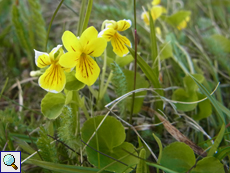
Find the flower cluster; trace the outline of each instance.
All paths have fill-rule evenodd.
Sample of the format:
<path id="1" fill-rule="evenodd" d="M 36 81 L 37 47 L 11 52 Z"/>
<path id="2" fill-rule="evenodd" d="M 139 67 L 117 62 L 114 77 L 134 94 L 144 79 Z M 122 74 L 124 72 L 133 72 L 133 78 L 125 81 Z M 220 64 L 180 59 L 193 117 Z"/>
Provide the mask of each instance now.
<path id="1" fill-rule="evenodd" d="M 163 16 L 162 19 L 179 30 L 185 29 L 187 26 L 187 24 L 190 20 L 190 14 L 184 14 L 187 13 L 183 10 L 179 11 L 170 16 Z M 167 9 L 160 5 L 161 1 L 162 0 L 153 0 L 151 6 L 150 10 L 142 12 L 141 17 L 143 21 L 144 21 L 146 25 L 149 25 L 151 23 L 149 22 L 150 18 L 149 13 L 150 13 L 152 18 L 154 22 L 159 18 L 163 15 L 161 14 L 167 13 Z M 159 28 L 155 31 L 159 33 Z"/>
<path id="2" fill-rule="evenodd" d="M 152 8 L 150 9 L 150 13 L 152 17 L 152 18 L 154 21 L 158 18 L 164 13 L 166 13 L 166 9 L 163 6 L 159 5 L 161 1 L 162 0 L 153 0 L 152 4 Z M 145 11 L 144 11 L 141 16 L 141 17 L 146 24 L 149 25 L 149 21 L 150 17 L 149 16 L 149 12 Z"/>
<path id="3" fill-rule="evenodd" d="M 48 92 L 57 93 L 61 92 L 64 88 L 66 83 L 66 79 L 65 72 L 69 72 L 74 69 L 76 71 L 75 75 L 76 79 L 89 86 L 93 85 L 97 79 L 100 73 L 100 69 L 93 57 L 98 57 L 102 55 L 107 46 L 107 42 L 110 41 L 113 47 L 114 52 L 119 56 L 124 56 L 129 52 L 126 45 L 131 47 L 131 43 L 126 37 L 119 34 L 118 31 L 123 31 L 127 29 L 132 25 L 130 20 L 110 21 L 106 20 L 104 23 L 105 27 L 98 35 L 98 31 L 92 26 L 88 28 L 84 31 L 80 37 L 76 37 L 73 33 L 69 31 L 65 31 L 62 36 L 62 41 L 65 48 L 68 51 L 65 53 L 61 44 L 52 49 L 51 53 L 42 52 L 35 50 L 35 60 L 37 67 L 46 69 L 44 73 L 40 76 L 38 82 L 40 86 Z"/>

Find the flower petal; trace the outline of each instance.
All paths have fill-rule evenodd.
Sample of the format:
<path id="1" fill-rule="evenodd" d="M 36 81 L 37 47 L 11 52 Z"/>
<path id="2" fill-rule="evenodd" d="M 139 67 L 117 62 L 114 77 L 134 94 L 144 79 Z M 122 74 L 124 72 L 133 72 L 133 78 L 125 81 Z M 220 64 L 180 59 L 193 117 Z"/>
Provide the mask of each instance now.
<path id="1" fill-rule="evenodd" d="M 121 20 L 117 22 L 117 26 L 116 30 L 121 31 L 127 30 L 130 26 L 131 27 L 132 22 L 130 21 L 132 20 L 128 20 L 124 19 L 125 20 Z"/>
<path id="2" fill-rule="evenodd" d="M 75 77 L 80 81 L 90 86 L 93 84 L 94 84 L 98 77 L 100 72 L 100 69 L 96 62 L 89 56 L 88 55 L 84 55 L 80 57 L 80 60 L 76 67 L 76 72 Z"/>
<path id="3" fill-rule="evenodd" d="M 130 48 L 131 47 L 131 43 L 126 37 L 121 35 L 118 33 L 117 32 L 111 40 L 111 43 L 113 47 L 113 51 L 119 56 L 121 57 L 124 56 L 129 53 L 129 51 L 127 47 L 126 46 L 127 44 Z"/>
<path id="4" fill-rule="evenodd" d="M 149 16 L 148 12 L 142 12 L 141 17 L 144 21 L 146 24 L 147 25 L 149 25 Z"/>
<path id="5" fill-rule="evenodd" d="M 65 47 L 69 52 L 73 52 L 81 50 L 82 48 L 80 44 L 79 40 L 73 33 L 69 31 L 65 31 L 62 37 L 62 41 Z"/>
<path id="6" fill-rule="evenodd" d="M 107 28 L 103 30 L 99 33 L 99 35 L 97 36 L 105 38 L 107 40 L 105 41 L 110 41 L 114 35 L 117 31 L 112 28 Z"/>
<path id="7" fill-rule="evenodd" d="M 101 55 L 104 51 L 107 45 L 107 42 L 105 38 L 97 38 L 93 40 L 92 40 L 88 45 L 85 50 L 85 54 L 95 57 L 97 57 Z"/>
<path id="8" fill-rule="evenodd" d="M 159 5 L 161 1 L 162 0 L 153 0 L 152 3 L 153 7 L 155 5 Z"/>
<path id="9" fill-rule="evenodd" d="M 80 38 L 80 43 L 82 46 L 84 51 L 85 49 L 85 48 L 90 42 L 98 37 L 98 31 L 92 26 L 88 28 L 82 33 L 82 34 Z"/>
<path id="10" fill-rule="evenodd" d="M 182 30 L 186 28 L 187 27 L 187 23 L 185 19 L 184 21 L 181 22 L 177 27 L 178 30 Z"/>
<path id="11" fill-rule="evenodd" d="M 151 10 L 151 14 L 154 21 L 155 20 L 161 16 L 163 12 L 164 13 L 165 12 L 165 8 L 159 5 L 155 6 L 153 6 Z"/>
<path id="12" fill-rule="evenodd" d="M 39 85 L 44 89 L 47 91 L 54 93 L 58 93 L 62 91 L 64 88 L 66 81 L 66 77 L 62 68 L 60 65 L 56 65 L 52 64 L 39 79 Z"/>
<path id="13" fill-rule="evenodd" d="M 68 52 L 64 54 L 60 57 L 59 62 L 59 63 L 62 67 L 69 68 L 73 68 L 75 65 L 76 67 L 76 65 L 81 54 L 80 52 Z"/>
<path id="14" fill-rule="evenodd" d="M 51 52 L 50 51 L 49 56 L 51 60 L 52 61 L 58 61 L 63 54 L 64 54 L 64 50 L 62 49 L 62 45 L 58 45 L 57 47 L 53 48 Z"/>
<path id="15" fill-rule="evenodd" d="M 49 54 L 45 53 L 46 52 L 41 52 L 34 49 L 35 53 L 35 61 L 36 65 L 40 68 L 43 68 L 51 64 L 51 61 L 49 57 Z"/>

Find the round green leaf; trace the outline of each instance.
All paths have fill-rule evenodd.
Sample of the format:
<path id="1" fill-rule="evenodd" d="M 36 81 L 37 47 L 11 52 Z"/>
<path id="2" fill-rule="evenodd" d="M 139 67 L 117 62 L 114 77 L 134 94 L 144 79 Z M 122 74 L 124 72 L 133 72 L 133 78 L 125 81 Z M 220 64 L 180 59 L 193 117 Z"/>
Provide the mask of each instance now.
<path id="1" fill-rule="evenodd" d="M 73 72 L 66 73 L 66 82 L 65 89 L 70 90 L 79 90 L 83 88 L 84 88 L 85 84 L 76 79 L 75 75 L 75 71 L 71 71 Z"/>
<path id="2" fill-rule="evenodd" d="M 212 114 L 212 106 L 209 99 L 207 99 L 203 101 L 198 103 L 198 113 L 194 115 L 193 116 L 194 119 L 196 120 L 200 120 L 204 118 L 206 118 Z M 205 96 L 205 95 L 198 93 L 197 92 L 198 98 L 199 100 L 204 98 Z"/>
<path id="3" fill-rule="evenodd" d="M 193 102 L 198 100 L 198 98 L 196 92 L 190 93 L 189 94 L 182 88 L 181 88 L 177 89 L 177 90 L 173 92 L 172 99 L 176 101 L 187 102 Z M 177 110 L 186 111 L 184 112 L 190 111 L 196 108 L 197 104 L 198 103 L 190 104 L 185 104 L 179 103 L 175 103 L 175 105 L 177 108 Z"/>
<path id="4" fill-rule="evenodd" d="M 42 98 L 41 105 L 41 110 L 44 116 L 50 119 L 56 119 L 62 112 L 62 110 L 65 104 L 65 96 L 61 93 L 53 94 L 55 93 L 47 93 L 43 99 Z"/>
<path id="5" fill-rule="evenodd" d="M 219 160 L 214 157 L 206 157 L 204 158 L 197 163 L 195 168 L 193 169 L 192 169 L 191 173 L 205 173 L 203 172 L 208 173 L 225 173 L 224 168 L 224 167 L 220 162 Z"/>
<path id="6" fill-rule="evenodd" d="M 187 145 L 181 142 L 174 142 L 163 149 L 162 156 L 161 161 L 160 159 L 160 164 L 165 167 L 169 168 L 172 170 L 183 173 L 188 171 L 192 166 L 194 166 L 196 161 L 194 153 L 192 149 Z"/>
<path id="7" fill-rule="evenodd" d="M 190 76 L 186 76 L 185 78 L 184 76 L 184 80 L 183 78 L 185 88 L 188 93 L 194 93 L 192 92 L 197 91 L 198 87 L 198 86 L 195 82 Z M 195 78 L 201 83 L 204 81 L 204 76 L 200 74 L 193 74 L 191 75 Z"/>
<path id="8" fill-rule="evenodd" d="M 119 57 L 119 55 L 116 59 L 116 63 L 121 67 L 125 67 L 124 66 L 129 64 L 130 63 L 134 60 L 132 56 L 133 55 L 128 55 L 124 57 Z"/>
<path id="9" fill-rule="evenodd" d="M 221 35 L 215 34 L 216 35 L 212 35 L 211 37 L 215 42 L 217 46 L 218 44 L 219 49 L 220 48 L 225 52 L 230 53 L 230 48 L 229 50 L 230 44 L 230 40 L 226 38 L 227 37 Z"/>
<path id="10" fill-rule="evenodd" d="M 164 20 L 169 24 L 176 27 L 177 26 L 188 17 L 191 15 L 191 11 L 180 10 L 182 11 L 178 11 L 172 15 L 168 17 L 164 16 L 162 16 L 163 20 Z"/>
<path id="11" fill-rule="evenodd" d="M 167 59 L 173 56 L 173 53 L 171 44 L 167 42 L 163 43 L 160 47 L 161 50 L 160 55 L 160 59 L 163 60 Z"/>
<path id="12" fill-rule="evenodd" d="M 88 145 L 109 156 L 106 156 L 101 154 L 94 150 L 89 147 L 86 148 L 86 150 L 89 162 L 99 168 L 102 168 L 110 164 L 112 164 L 105 169 L 108 170 L 118 172 L 122 172 L 130 165 L 137 164 L 138 160 L 136 157 L 130 155 L 125 151 L 128 151 L 136 155 L 135 148 L 133 145 L 127 142 L 124 142 L 126 136 L 124 128 L 120 121 L 113 117 L 107 116 L 94 137 L 90 141 Z M 88 141 L 104 117 L 105 116 L 97 116 L 86 121 L 83 125 L 81 130 L 82 134 L 82 138 L 84 142 Z M 122 164 L 109 157 L 117 159 L 126 164 L 126 165 Z M 129 172 L 133 169 L 129 168 L 124 172 Z"/>

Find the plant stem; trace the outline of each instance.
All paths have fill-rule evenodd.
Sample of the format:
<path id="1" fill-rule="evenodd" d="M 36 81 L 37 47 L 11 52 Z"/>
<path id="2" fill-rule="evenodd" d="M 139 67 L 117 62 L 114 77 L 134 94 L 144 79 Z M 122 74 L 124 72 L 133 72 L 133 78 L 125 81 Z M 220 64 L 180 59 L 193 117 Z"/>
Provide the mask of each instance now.
<path id="1" fill-rule="evenodd" d="M 86 15 L 83 25 L 82 32 L 87 28 L 89 19 L 90 17 L 91 12 L 93 4 L 93 0 L 89 0 L 87 8 Z"/>
<path id="2" fill-rule="evenodd" d="M 136 22 L 136 0 L 134 0 L 134 28 L 135 28 L 134 32 L 134 36 L 135 50 L 134 68 L 134 79 L 133 90 L 137 89 L 136 88 L 136 79 L 137 63 L 137 37 Z M 132 97 L 132 102 L 130 115 L 129 120 L 129 124 L 132 124 L 132 119 L 134 106 L 135 100 L 135 92 L 133 92 Z M 129 142 L 130 139 L 131 128 L 129 128 L 127 138 Z"/>
<path id="3" fill-rule="evenodd" d="M 53 21 L 57 13 L 61 6 L 64 1 L 65 0 L 62 0 L 59 4 L 53 15 L 49 24 L 47 35 L 46 39 L 45 48 L 45 53 L 47 50 L 47 45 L 50 31 Z"/>
<path id="4" fill-rule="evenodd" d="M 77 31 L 77 36 L 80 36 L 82 32 L 82 26 L 81 28 L 84 19 L 84 15 L 86 3 L 88 1 L 84 0 L 81 2 L 81 6 L 80 13 L 78 22 Z"/>

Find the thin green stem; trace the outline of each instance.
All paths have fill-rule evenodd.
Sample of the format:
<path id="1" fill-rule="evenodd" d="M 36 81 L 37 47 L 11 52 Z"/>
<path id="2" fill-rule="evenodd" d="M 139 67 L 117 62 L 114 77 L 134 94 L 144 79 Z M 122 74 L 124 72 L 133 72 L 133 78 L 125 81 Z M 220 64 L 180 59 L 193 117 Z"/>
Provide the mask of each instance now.
<path id="1" fill-rule="evenodd" d="M 108 87 L 109 83 L 111 80 L 113 75 L 113 71 L 111 71 L 108 78 L 106 83 L 102 91 L 102 95 L 103 97 Z"/>
<path id="2" fill-rule="evenodd" d="M 104 55 L 104 59 L 102 71 L 101 79 L 99 89 L 99 94 L 100 92 L 99 97 L 99 100 L 101 100 L 103 96 L 103 92 L 100 91 L 103 91 L 104 89 L 104 82 L 106 69 L 107 63 L 107 51 L 105 48 Z"/>
<path id="3" fill-rule="evenodd" d="M 78 103 L 78 91 L 71 91 L 73 92 L 72 99 L 73 102 L 70 104 L 70 106 L 72 110 L 72 115 L 73 119 L 76 123 L 76 127 L 75 136 L 79 135 L 77 134 L 80 133 L 80 117 L 78 113 L 79 109 L 79 107 L 77 103 Z"/>
<path id="4" fill-rule="evenodd" d="M 61 6 L 64 1 L 65 0 L 62 0 L 59 4 L 53 15 L 49 24 L 47 35 L 46 39 L 45 48 L 45 53 L 47 50 L 47 45 L 50 31 L 53 21 L 57 13 Z"/>
<path id="5" fill-rule="evenodd" d="M 8 79 L 10 78 L 7 77 L 6 81 L 2 89 L 0 95 L 0 99 L 5 89 L 8 82 Z"/>
<path id="6" fill-rule="evenodd" d="M 76 90 L 76 99 L 77 105 L 78 103 L 80 107 L 83 111 L 87 119 L 91 119 L 90 118 L 89 114 L 85 106 L 84 101 L 81 100 L 83 99 L 81 99 L 79 94 Z"/>
<path id="7" fill-rule="evenodd" d="M 93 4 L 93 0 L 89 0 L 86 13 L 85 19 L 83 25 L 82 32 L 87 28 L 89 19 L 90 17 L 91 12 Z"/>
<path id="8" fill-rule="evenodd" d="M 135 50 L 134 66 L 134 79 L 133 90 L 137 89 L 136 88 L 136 79 L 137 63 L 137 37 L 136 22 L 136 0 L 132 1 L 134 2 L 134 29 L 135 27 L 134 34 Z M 133 111 L 134 107 L 135 99 L 135 92 L 133 92 L 132 97 L 132 103 L 130 115 L 129 120 L 129 124 L 132 124 Z M 128 134 L 128 142 L 130 139 L 131 127 L 130 129 L 129 127 Z"/>
<path id="9" fill-rule="evenodd" d="M 81 4 L 81 6 L 79 18 L 77 29 L 77 36 L 80 36 L 82 32 L 82 27 L 81 27 L 83 23 L 84 17 L 85 8 L 86 4 L 87 1 L 85 0 L 83 0 Z"/>

